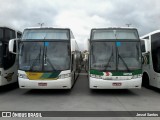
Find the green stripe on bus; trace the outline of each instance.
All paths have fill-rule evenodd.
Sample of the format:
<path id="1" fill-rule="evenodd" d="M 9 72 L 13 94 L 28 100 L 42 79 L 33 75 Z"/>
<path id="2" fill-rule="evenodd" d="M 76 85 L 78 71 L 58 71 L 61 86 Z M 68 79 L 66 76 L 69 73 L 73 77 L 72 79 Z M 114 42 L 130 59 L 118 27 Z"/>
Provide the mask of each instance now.
<path id="1" fill-rule="evenodd" d="M 102 75 L 103 77 L 104 73 L 109 72 L 113 74 L 110 76 L 130 76 L 140 74 L 142 74 L 142 70 L 133 70 L 129 72 L 114 72 L 106 71 L 102 72 L 97 70 L 90 70 L 90 74 L 101 75 Z"/>

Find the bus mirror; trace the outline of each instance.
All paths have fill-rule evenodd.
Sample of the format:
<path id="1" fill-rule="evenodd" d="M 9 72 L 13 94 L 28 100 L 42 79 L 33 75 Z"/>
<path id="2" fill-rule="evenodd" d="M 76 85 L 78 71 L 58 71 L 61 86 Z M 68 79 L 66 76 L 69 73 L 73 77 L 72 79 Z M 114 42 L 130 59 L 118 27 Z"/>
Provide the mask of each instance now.
<path id="1" fill-rule="evenodd" d="M 15 52 L 16 50 L 16 39 L 11 39 L 9 42 L 9 52 L 15 54 L 19 54 Z"/>

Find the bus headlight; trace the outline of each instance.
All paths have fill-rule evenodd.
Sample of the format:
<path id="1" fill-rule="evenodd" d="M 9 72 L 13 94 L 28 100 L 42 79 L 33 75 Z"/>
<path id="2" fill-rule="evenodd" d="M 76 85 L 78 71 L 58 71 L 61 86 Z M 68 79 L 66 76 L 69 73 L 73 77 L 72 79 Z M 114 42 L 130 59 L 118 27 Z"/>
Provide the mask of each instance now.
<path id="1" fill-rule="evenodd" d="M 138 75 L 134 75 L 133 74 L 132 79 L 134 79 L 138 78 Z"/>
<path id="2" fill-rule="evenodd" d="M 27 75 L 23 74 L 20 74 L 19 72 L 18 77 L 21 78 L 28 79 Z"/>
<path id="3" fill-rule="evenodd" d="M 61 79 L 68 78 L 70 77 L 70 73 L 66 74 L 62 74 L 58 76 L 60 77 L 57 78 Z"/>
<path id="4" fill-rule="evenodd" d="M 98 79 L 102 79 L 102 76 L 98 75 L 96 75 L 97 80 Z"/>
<path id="5" fill-rule="evenodd" d="M 90 77 L 95 78 L 96 76 L 97 75 L 91 74 L 90 73 Z"/>
<path id="6" fill-rule="evenodd" d="M 136 74 L 138 75 L 134 75 L 133 74 L 132 79 L 141 78 L 142 76 L 142 74 Z"/>
<path id="7" fill-rule="evenodd" d="M 142 76 L 142 74 L 138 74 L 138 78 L 141 78 Z"/>
<path id="8" fill-rule="evenodd" d="M 90 74 L 90 77 L 100 79 L 102 79 L 102 76 L 98 75 Z"/>

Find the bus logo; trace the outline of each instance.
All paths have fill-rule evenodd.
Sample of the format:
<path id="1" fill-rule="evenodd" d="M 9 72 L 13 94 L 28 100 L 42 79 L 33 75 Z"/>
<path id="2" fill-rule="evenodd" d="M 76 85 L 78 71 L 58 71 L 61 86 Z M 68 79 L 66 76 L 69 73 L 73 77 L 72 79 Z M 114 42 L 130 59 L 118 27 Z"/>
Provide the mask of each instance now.
<path id="1" fill-rule="evenodd" d="M 2 112 L 2 117 L 11 117 L 11 112 Z"/>

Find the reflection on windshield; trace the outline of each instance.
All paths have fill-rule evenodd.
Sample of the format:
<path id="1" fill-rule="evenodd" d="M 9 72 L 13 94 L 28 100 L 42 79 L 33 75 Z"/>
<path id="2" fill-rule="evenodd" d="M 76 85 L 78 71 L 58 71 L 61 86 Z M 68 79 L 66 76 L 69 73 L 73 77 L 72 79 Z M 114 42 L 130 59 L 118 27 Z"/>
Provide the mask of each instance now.
<path id="1" fill-rule="evenodd" d="M 132 69 L 130 70 L 136 69 L 140 69 L 141 65 L 141 56 L 140 43 L 138 42 L 122 42 L 120 46 L 117 47 L 119 54 L 119 56 L 122 58 L 118 59 L 118 69 L 120 70 L 124 70 L 128 69 L 126 70 Z"/>
<path id="2" fill-rule="evenodd" d="M 108 70 L 114 70 L 116 69 L 115 54 L 116 56 L 115 51 L 115 49 L 113 49 L 114 45 L 114 42 L 94 42 L 93 44 L 92 42 L 91 49 L 91 67 L 92 69 L 103 70 L 107 69 Z"/>
<path id="3" fill-rule="evenodd" d="M 36 30 L 32 29 L 28 29 L 30 30 L 25 30 L 22 37 L 22 41 L 23 40 L 29 39 L 27 40 L 34 39 L 36 40 L 41 39 L 53 39 L 64 40 L 69 39 L 69 31 L 67 30 L 63 30 L 49 29 L 34 29 Z"/>
<path id="4" fill-rule="evenodd" d="M 116 29 L 112 30 L 114 29 L 96 29 L 98 30 L 93 30 L 92 36 L 92 40 L 108 39 L 123 39 L 121 40 L 127 39 L 131 39 L 138 40 L 139 38 L 138 33 L 136 29 L 120 29 L 114 30 Z"/>
<path id="5" fill-rule="evenodd" d="M 91 69 L 102 70 L 102 71 L 107 70 L 116 70 L 116 64 L 118 70 L 125 70 L 129 71 L 130 70 L 141 69 L 141 56 L 140 43 L 138 42 L 119 42 L 119 44 L 118 44 L 115 42 L 92 42 L 91 47 Z"/>
<path id="6" fill-rule="evenodd" d="M 20 56 L 19 61 L 20 69 L 24 70 L 33 71 L 48 71 L 61 70 L 65 70 L 69 69 L 70 65 L 70 56 L 68 51 L 69 47 L 69 43 L 55 42 L 22 42 L 20 46 Z"/>

